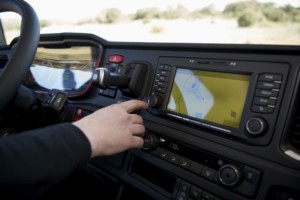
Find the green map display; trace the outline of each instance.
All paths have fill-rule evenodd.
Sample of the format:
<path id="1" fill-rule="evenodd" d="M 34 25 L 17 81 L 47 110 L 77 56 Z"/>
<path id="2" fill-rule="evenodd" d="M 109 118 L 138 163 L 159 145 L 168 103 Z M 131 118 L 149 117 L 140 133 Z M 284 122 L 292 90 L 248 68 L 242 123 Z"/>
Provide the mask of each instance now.
<path id="1" fill-rule="evenodd" d="M 176 72 L 175 79 L 172 88 L 171 93 L 167 107 L 167 110 L 191 117 L 208 121 L 227 126 L 235 128 L 239 127 L 250 80 L 250 76 L 248 75 L 235 74 L 216 72 L 193 70 L 178 68 Z"/>

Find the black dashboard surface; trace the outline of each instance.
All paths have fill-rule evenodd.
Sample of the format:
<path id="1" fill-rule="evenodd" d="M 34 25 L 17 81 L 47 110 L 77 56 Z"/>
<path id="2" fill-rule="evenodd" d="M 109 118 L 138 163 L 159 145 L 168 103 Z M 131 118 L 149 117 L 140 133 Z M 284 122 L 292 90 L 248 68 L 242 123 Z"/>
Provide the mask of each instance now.
<path id="1" fill-rule="evenodd" d="M 42 35 L 41 41 L 48 42 L 68 40 L 79 40 L 90 41 L 102 47 L 98 67 L 106 68 L 115 73 L 129 65 L 131 75 L 140 68 L 145 69 L 133 81 L 142 87 L 136 88 L 120 88 L 113 86 L 103 89 L 97 88 L 94 84 L 86 95 L 69 99 L 69 104 L 74 106 L 74 114 L 81 110 L 85 115 L 99 108 L 130 99 L 139 99 L 150 102 L 151 106 L 148 110 L 138 112 L 143 118 L 147 130 L 145 138 L 144 148 L 140 150 L 132 150 L 110 157 L 93 159 L 90 163 L 89 169 L 94 174 L 100 174 L 119 188 L 127 187 L 134 188 L 146 194 L 140 198 L 159 199 L 196 199 L 200 198 L 211 199 L 299 199 L 300 183 L 300 153 L 298 125 L 299 87 L 300 48 L 295 46 L 238 45 L 222 44 L 175 44 L 127 43 L 109 42 L 93 35 L 77 34 L 59 34 L 55 35 Z M 228 74 L 243 74 L 249 77 L 245 100 L 239 113 L 232 112 L 231 115 L 241 115 L 239 124 L 234 127 L 229 126 L 204 119 L 196 119 L 167 109 L 175 75 L 180 67 L 191 70 L 202 70 L 213 73 L 220 72 Z M 112 57 L 123 58 L 115 62 Z M 222 88 L 229 91 L 231 88 Z"/>

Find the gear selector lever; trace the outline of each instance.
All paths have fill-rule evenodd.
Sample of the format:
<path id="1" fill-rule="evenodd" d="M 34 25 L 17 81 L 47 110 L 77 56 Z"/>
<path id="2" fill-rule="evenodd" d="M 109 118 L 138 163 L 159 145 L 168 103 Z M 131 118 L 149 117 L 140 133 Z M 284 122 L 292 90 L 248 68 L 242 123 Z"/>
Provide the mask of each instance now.
<path id="1" fill-rule="evenodd" d="M 147 75 L 149 67 L 149 64 L 145 63 L 139 63 L 128 63 L 127 65 L 120 67 L 116 69 L 109 66 L 105 67 L 102 67 L 95 69 L 92 79 L 94 84 L 99 88 L 106 89 L 111 86 L 116 86 L 122 91 L 123 95 L 132 97 L 137 98 L 141 96 L 144 90 L 145 86 L 144 84 L 147 82 Z"/>
<path id="2" fill-rule="evenodd" d="M 109 87 L 110 86 L 116 86 L 121 87 L 128 86 L 129 82 L 129 77 L 126 75 L 119 74 L 115 73 L 110 73 L 107 68 L 101 67 L 94 70 L 93 77 L 92 77 L 94 84 L 103 89 L 105 89 Z"/>

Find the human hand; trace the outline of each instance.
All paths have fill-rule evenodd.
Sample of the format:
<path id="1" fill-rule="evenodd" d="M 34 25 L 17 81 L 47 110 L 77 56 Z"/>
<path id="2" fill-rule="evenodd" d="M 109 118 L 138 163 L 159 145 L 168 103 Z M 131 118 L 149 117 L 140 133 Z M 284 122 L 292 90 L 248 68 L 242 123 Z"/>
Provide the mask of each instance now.
<path id="1" fill-rule="evenodd" d="M 91 151 L 92 149 L 91 157 L 115 154 L 132 148 L 141 148 L 143 144 L 143 138 L 145 130 L 142 117 L 136 114 L 131 114 L 134 110 L 148 109 L 148 104 L 142 101 L 136 100 L 131 100 L 118 104 L 110 105 L 110 106 L 100 109 L 76 122 L 72 123 L 76 126 L 85 134 L 89 141 L 91 145 Z"/>

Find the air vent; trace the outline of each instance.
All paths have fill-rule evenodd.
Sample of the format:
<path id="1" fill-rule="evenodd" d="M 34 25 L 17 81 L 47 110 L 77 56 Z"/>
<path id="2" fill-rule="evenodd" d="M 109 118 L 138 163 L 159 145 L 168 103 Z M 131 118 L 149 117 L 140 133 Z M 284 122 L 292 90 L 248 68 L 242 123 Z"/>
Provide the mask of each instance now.
<path id="1" fill-rule="evenodd" d="M 291 145 L 292 145 L 296 148 L 300 150 L 300 108 L 298 108 L 296 113 L 293 126 L 290 137 L 290 141 Z"/>
<path id="2" fill-rule="evenodd" d="M 8 59 L 7 55 L 0 55 L 0 69 L 3 69 L 5 66 L 8 60 Z"/>

